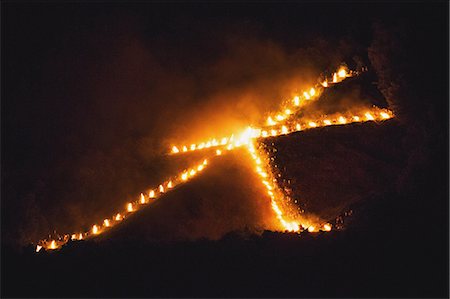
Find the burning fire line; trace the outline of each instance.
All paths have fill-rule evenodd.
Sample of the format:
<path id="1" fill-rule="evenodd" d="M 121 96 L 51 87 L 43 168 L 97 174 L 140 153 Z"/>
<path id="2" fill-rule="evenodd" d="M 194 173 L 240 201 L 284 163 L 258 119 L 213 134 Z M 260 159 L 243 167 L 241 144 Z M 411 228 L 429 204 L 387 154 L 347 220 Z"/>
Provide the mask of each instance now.
<path id="1" fill-rule="evenodd" d="M 327 223 L 322 224 L 313 222 L 292 212 L 294 208 L 290 203 L 292 200 L 285 194 L 279 188 L 274 174 L 271 169 L 268 156 L 264 151 L 255 149 L 255 140 L 247 144 L 247 149 L 254 163 L 254 168 L 261 180 L 261 182 L 265 187 L 267 191 L 267 195 L 271 198 L 271 207 L 275 214 L 283 229 L 284 230 L 294 232 L 299 232 L 306 229 L 310 232 L 315 232 L 319 230 L 326 231 L 331 231 L 331 224 Z"/>
<path id="2" fill-rule="evenodd" d="M 310 232 L 323 231 L 330 231 L 332 228 L 330 223 L 317 223 L 303 217 L 294 211 L 291 198 L 278 187 L 277 181 L 271 167 L 268 155 L 265 151 L 256 149 L 257 139 L 285 135 L 302 130 L 334 125 L 343 125 L 356 122 L 377 121 L 382 121 L 392 118 L 394 115 L 392 111 L 375 107 L 354 113 L 336 114 L 329 116 L 323 116 L 319 119 L 293 122 L 292 116 L 305 105 L 315 99 L 330 85 L 338 83 L 349 77 L 360 74 L 354 71 L 349 71 L 342 66 L 337 72 L 333 73 L 331 81 L 325 80 L 321 83 L 321 87 L 312 87 L 302 95 L 296 96 L 287 104 L 283 104 L 283 113 L 268 117 L 266 125 L 259 128 L 248 127 L 243 132 L 219 139 L 214 138 L 199 144 L 186 145 L 179 148 L 175 146 L 172 147 L 172 154 L 183 152 L 194 151 L 216 147 L 215 155 L 219 156 L 226 152 L 245 145 L 252 159 L 256 173 L 260 176 L 262 184 L 264 185 L 271 200 L 271 206 L 282 228 L 287 231 L 298 232 L 306 229 Z M 119 223 L 124 219 L 144 206 L 153 202 L 164 193 L 189 180 L 204 170 L 208 164 L 208 160 L 206 159 L 197 165 L 182 172 L 177 176 L 160 184 L 157 188 L 152 189 L 145 193 L 141 193 L 138 200 L 126 204 L 124 210 L 115 214 L 110 218 L 105 219 L 99 224 L 94 224 L 89 231 L 62 235 L 58 235 L 54 238 L 44 239 L 38 242 L 35 252 L 39 252 L 43 248 L 50 250 L 58 249 L 70 240 L 76 241 L 94 237 L 106 231 Z"/>
<path id="3" fill-rule="evenodd" d="M 293 99 L 284 102 L 281 106 L 281 110 L 277 113 L 273 113 L 267 118 L 266 125 L 269 126 L 273 126 L 285 123 L 297 112 L 306 105 L 319 98 L 325 88 L 341 82 L 347 78 L 359 75 L 360 73 L 356 71 L 347 70 L 345 67 L 340 67 L 332 76 L 331 82 L 326 78 L 319 84 L 308 89 L 302 93 L 293 97 Z M 171 149 L 171 154 L 175 154 L 195 151 L 217 147 L 226 147 L 230 149 L 237 146 L 241 143 L 238 138 L 234 137 L 242 134 L 233 134 L 227 137 L 217 138 L 212 138 L 206 141 L 199 143 L 195 143 L 179 146 L 173 145 Z"/>
<path id="4" fill-rule="evenodd" d="M 101 221 L 100 224 L 94 224 L 89 231 L 72 233 L 73 234 L 58 235 L 54 238 L 44 239 L 39 241 L 36 247 L 36 252 L 39 252 L 43 248 L 50 250 L 59 249 L 70 240 L 76 241 L 94 237 L 110 229 L 135 212 L 147 205 L 152 203 L 164 194 L 170 191 L 176 187 L 190 180 L 202 172 L 208 165 L 208 159 L 204 159 L 203 161 L 192 167 L 184 170 L 176 176 L 162 183 L 158 187 L 148 190 L 145 194 L 141 193 L 139 197 L 136 201 L 126 203 L 124 210 L 116 213 L 112 216 Z"/>

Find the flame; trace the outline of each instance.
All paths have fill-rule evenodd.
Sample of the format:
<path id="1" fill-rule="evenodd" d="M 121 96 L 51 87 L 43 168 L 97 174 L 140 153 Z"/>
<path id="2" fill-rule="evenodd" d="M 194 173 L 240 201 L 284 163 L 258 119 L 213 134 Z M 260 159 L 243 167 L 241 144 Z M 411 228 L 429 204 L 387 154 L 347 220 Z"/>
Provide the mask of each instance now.
<path id="1" fill-rule="evenodd" d="M 303 93 L 303 94 L 306 99 L 309 100 L 311 98 L 309 94 L 306 92 Z"/>
<path id="2" fill-rule="evenodd" d="M 47 248 L 52 249 L 56 249 L 57 248 L 56 241 L 54 240 L 52 240 L 49 247 Z"/>
<path id="3" fill-rule="evenodd" d="M 95 235 L 99 233 L 99 229 L 98 229 L 97 225 L 93 225 L 92 229 L 92 233 Z"/>
<path id="4" fill-rule="evenodd" d="M 159 192 L 164 193 L 164 188 L 162 184 L 160 184 L 158 188 L 159 188 Z"/>
<path id="5" fill-rule="evenodd" d="M 218 149 L 217 151 L 216 149 L 216 155 L 220 156 L 222 153 L 222 151 Z"/>
<path id="6" fill-rule="evenodd" d="M 289 109 L 286 109 L 284 113 L 287 115 L 289 115 L 293 112 Z"/>
<path id="7" fill-rule="evenodd" d="M 309 226 L 308 229 L 309 232 L 315 232 L 315 227 L 313 226 Z"/>
<path id="8" fill-rule="evenodd" d="M 169 181 L 167 185 L 168 190 L 169 189 L 173 187 L 173 185 L 172 181 Z"/>
<path id="9" fill-rule="evenodd" d="M 143 193 L 141 193 L 140 196 L 140 202 L 141 204 L 145 204 L 146 202 L 146 201 L 145 197 Z"/>
<path id="10" fill-rule="evenodd" d="M 329 232 L 327 231 L 331 231 L 332 228 L 330 224 L 328 223 L 327 223 L 323 225 L 323 230 Z"/>
<path id="11" fill-rule="evenodd" d="M 327 119 L 325 121 L 324 119 L 324 124 L 327 125 L 331 125 L 331 121 Z"/>
<path id="12" fill-rule="evenodd" d="M 344 124 L 346 124 L 347 120 L 342 116 L 341 115 L 338 119 L 339 123 Z"/>
<path id="13" fill-rule="evenodd" d="M 122 217 L 120 213 L 117 213 L 115 217 L 115 220 L 118 221 L 122 220 Z"/>
<path id="14" fill-rule="evenodd" d="M 366 111 L 365 116 L 367 119 L 368 120 L 374 120 L 374 118 L 368 111 L 367 113 Z"/>
<path id="15" fill-rule="evenodd" d="M 187 152 L 187 150 L 188 150 L 186 146 L 183 146 L 182 150 L 184 151 L 182 152 Z"/>
<path id="16" fill-rule="evenodd" d="M 299 106 L 300 104 L 300 100 L 299 96 L 295 96 L 293 100 L 294 100 L 294 104 L 295 106 Z"/>
<path id="17" fill-rule="evenodd" d="M 42 246 L 41 245 L 37 245 L 36 248 L 36 252 L 39 252 L 42 248 Z"/>
<path id="18" fill-rule="evenodd" d="M 296 130 L 299 131 L 301 130 L 301 125 L 300 124 L 296 124 Z"/>
<path id="19" fill-rule="evenodd" d="M 337 75 L 335 72 L 333 75 L 333 83 L 337 83 Z"/>
<path id="20" fill-rule="evenodd" d="M 188 179 L 188 173 L 186 172 L 184 173 L 182 173 L 181 178 L 184 182 L 185 181 Z"/>
<path id="21" fill-rule="evenodd" d="M 338 76 L 341 78 L 345 78 L 347 74 L 346 69 L 344 68 L 340 68 L 338 72 Z"/>
<path id="22" fill-rule="evenodd" d="M 322 82 L 321 85 L 326 88 L 327 86 L 328 88 L 328 83 L 326 80 Z"/>
<path id="23" fill-rule="evenodd" d="M 149 198 L 155 198 L 155 191 L 154 190 L 150 190 L 149 193 Z"/>
<path id="24" fill-rule="evenodd" d="M 311 121 L 311 122 L 308 123 L 309 126 L 314 128 L 317 127 L 317 123 Z"/>
<path id="25" fill-rule="evenodd" d="M 110 221 L 108 219 L 104 219 L 104 226 L 106 227 L 110 227 Z"/>
<path id="26" fill-rule="evenodd" d="M 127 206 L 127 211 L 129 212 L 133 212 L 133 207 L 132 203 L 128 203 Z"/>
<path id="27" fill-rule="evenodd" d="M 276 116 L 276 118 L 278 121 L 282 121 L 286 118 L 282 115 L 280 114 Z"/>
<path id="28" fill-rule="evenodd" d="M 312 98 L 316 93 L 316 92 L 314 88 L 311 88 L 309 92 L 309 94 Z"/>
<path id="29" fill-rule="evenodd" d="M 173 146 L 172 149 L 172 153 L 179 153 L 179 149 L 175 146 Z"/>

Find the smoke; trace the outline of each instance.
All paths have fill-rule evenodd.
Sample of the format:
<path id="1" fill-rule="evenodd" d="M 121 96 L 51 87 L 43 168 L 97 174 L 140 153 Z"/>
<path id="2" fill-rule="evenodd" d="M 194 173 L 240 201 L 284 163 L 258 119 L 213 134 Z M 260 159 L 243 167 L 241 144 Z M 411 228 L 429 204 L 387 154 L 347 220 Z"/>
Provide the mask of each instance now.
<path id="1" fill-rule="evenodd" d="M 38 51 L 38 67 L 25 72 L 30 64 L 13 65 L 17 72 L 10 80 L 23 76 L 21 83 L 10 88 L 8 127 L 14 129 L 7 137 L 8 144 L 6 150 L 9 156 L 5 181 L 9 187 L 4 192 L 4 208 L 8 210 L 5 232 L 6 241 L 23 243 L 39 239 L 49 232 L 68 232 L 88 228 L 94 222 L 109 216 L 128 200 L 195 161 L 197 156 L 173 158 L 166 155 L 170 145 L 176 142 L 198 141 L 211 136 L 223 136 L 261 120 L 266 111 L 274 110 L 281 100 L 289 97 L 316 82 L 322 71 L 334 70 L 352 51 L 352 42 L 335 43 L 327 42 L 319 36 L 301 47 L 291 48 L 258 32 L 258 26 L 247 26 L 248 30 L 235 30 L 241 26 L 218 27 L 205 33 L 202 29 L 202 24 L 178 34 L 148 34 L 149 26 L 142 18 L 122 18 L 119 22 L 112 16 L 104 17 L 81 24 L 77 14 L 71 22 L 80 26 L 74 29 L 71 25 L 52 35 L 42 28 L 38 36 L 22 42 L 25 47 L 20 50 L 28 60 L 37 55 L 30 50 Z M 210 235 L 215 237 L 244 225 L 223 221 L 220 228 Z M 220 217 L 220 211 L 205 204 L 203 213 L 212 221 Z M 253 209 L 244 209 L 235 216 L 243 219 L 258 219 Z M 45 48 L 36 48 L 34 41 L 41 42 L 47 37 Z M 356 57 L 352 63 L 359 64 L 361 59 Z M 8 54 L 16 48 L 7 48 Z M 25 84 L 31 84 L 30 88 L 23 88 Z"/>

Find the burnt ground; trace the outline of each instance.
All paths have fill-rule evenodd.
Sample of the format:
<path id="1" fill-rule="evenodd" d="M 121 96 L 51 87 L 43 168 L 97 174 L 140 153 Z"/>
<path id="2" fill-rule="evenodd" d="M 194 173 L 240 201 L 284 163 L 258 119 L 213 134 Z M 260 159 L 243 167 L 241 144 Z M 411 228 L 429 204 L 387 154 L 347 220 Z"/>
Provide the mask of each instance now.
<path id="1" fill-rule="evenodd" d="M 254 198 L 258 194 L 250 171 L 240 162 L 230 163 L 235 157 L 219 157 L 202 176 L 166 196 L 152 208 L 145 209 L 99 240 L 68 244 L 59 252 L 35 254 L 30 246 L 20 253 L 4 248 L 2 252 L 2 297 L 256 297 L 448 297 L 448 239 L 446 166 L 442 155 L 435 155 L 431 161 L 414 176 L 415 192 L 407 195 L 398 191 L 398 182 L 407 159 L 400 149 L 404 129 L 393 119 L 383 125 L 369 123 L 307 131 L 267 141 L 265 145 L 277 148 L 275 160 L 285 178 L 292 181 L 286 184 L 296 198 L 302 198 L 306 208 L 331 219 L 351 210 L 351 216 L 343 217 L 344 223 L 343 229 L 327 233 L 301 234 L 265 232 L 259 233 L 245 229 L 251 224 L 262 220 L 255 212 L 254 219 L 236 219 L 240 209 L 260 208 L 260 201 L 243 199 Z M 221 237 L 220 222 L 233 222 L 235 231 Z M 216 208 L 222 215 L 215 213 L 215 220 L 206 214 Z M 249 182 L 251 188 L 240 188 Z M 223 200 L 231 201 L 225 207 Z"/>

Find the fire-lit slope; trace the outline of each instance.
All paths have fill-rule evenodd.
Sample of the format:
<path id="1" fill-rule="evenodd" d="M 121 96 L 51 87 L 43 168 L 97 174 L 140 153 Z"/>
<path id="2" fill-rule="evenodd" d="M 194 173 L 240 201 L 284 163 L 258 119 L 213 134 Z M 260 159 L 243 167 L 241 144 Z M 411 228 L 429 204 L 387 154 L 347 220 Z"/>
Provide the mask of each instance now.
<path id="1" fill-rule="evenodd" d="M 225 155 L 209 159 L 208 167 L 202 174 L 191 181 L 166 194 L 153 204 L 137 212 L 112 230 L 101 235 L 95 240 L 99 240 L 112 238 L 116 240 L 143 239 L 163 241 L 204 238 L 217 239 L 230 231 L 239 230 L 277 229 L 279 225 L 271 208 L 270 201 L 251 166 L 241 155 L 246 155 L 245 149 L 240 149 Z"/>
<path id="2" fill-rule="evenodd" d="M 265 141 L 266 146 L 278 167 L 283 181 L 279 183 L 289 191 L 293 199 L 297 199 L 302 208 L 326 220 L 332 220 L 352 204 L 369 198 L 392 189 L 396 181 L 405 158 L 400 150 L 400 144 L 402 131 L 394 119 L 381 124 L 372 122 L 359 123 L 342 126 L 331 126 L 275 138 Z"/>

